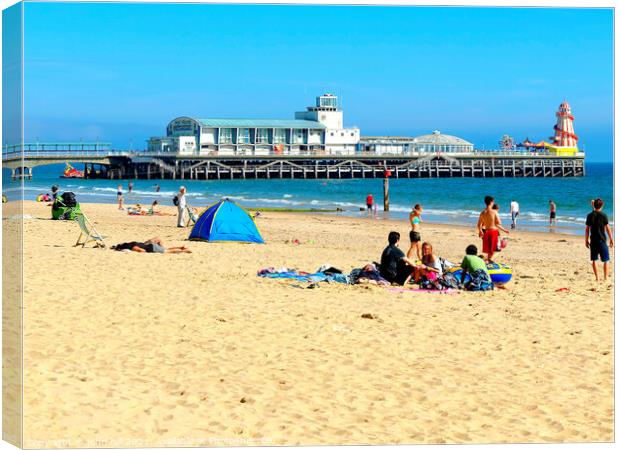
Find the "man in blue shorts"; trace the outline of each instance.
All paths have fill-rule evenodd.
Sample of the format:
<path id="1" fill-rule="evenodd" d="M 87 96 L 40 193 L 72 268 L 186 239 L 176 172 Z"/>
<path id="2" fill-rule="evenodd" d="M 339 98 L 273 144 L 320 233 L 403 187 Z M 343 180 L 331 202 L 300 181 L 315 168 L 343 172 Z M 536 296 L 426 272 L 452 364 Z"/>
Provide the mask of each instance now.
<path id="1" fill-rule="evenodd" d="M 603 262 L 604 278 L 606 281 L 608 276 L 609 250 L 607 243 L 607 236 L 609 236 L 609 247 L 613 247 L 614 242 L 607 215 L 601 211 L 604 204 L 602 199 L 598 198 L 591 203 L 595 210 L 588 214 L 586 221 L 585 243 L 586 247 L 590 249 L 590 254 L 594 273 L 596 281 L 599 280 L 596 262 L 600 257 L 602 264 Z"/>

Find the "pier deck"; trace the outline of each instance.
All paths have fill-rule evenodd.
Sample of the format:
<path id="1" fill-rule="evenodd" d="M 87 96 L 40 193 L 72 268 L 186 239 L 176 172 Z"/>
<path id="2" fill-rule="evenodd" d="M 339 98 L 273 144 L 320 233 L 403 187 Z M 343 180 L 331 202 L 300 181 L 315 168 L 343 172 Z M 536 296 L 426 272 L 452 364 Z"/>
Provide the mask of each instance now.
<path id="1" fill-rule="evenodd" d="M 573 156 L 557 156 L 546 154 L 526 154 L 519 152 L 479 152 L 464 154 L 446 154 L 432 153 L 397 155 L 381 155 L 358 152 L 352 155 L 303 154 L 237 155 L 181 155 L 177 154 L 121 151 L 38 151 L 26 150 L 22 152 L 3 152 L 3 167 L 11 169 L 13 178 L 31 178 L 33 167 L 64 162 L 85 163 L 87 178 L 193 179 L 200 180 L 227 179 L 308 179 L 383 178 L 386 170 L 390 170 L 392 178 L 507 177 L 577 177 L 585 175 L 584 153 Z"/>

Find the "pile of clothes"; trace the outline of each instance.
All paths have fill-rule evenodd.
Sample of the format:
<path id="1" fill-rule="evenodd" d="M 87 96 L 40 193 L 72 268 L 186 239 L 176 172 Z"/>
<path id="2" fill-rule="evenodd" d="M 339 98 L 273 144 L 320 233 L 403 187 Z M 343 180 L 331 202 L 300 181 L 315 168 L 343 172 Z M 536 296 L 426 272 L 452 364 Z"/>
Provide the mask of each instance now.
<path id="1" fill-rule="evenodd" d="M 368 264 L 362 268 L 352 270 L 349 276 L 352 284 L 373 284 L 383 286 L 389 286 L 391 283 L 384 278 L 383 278 L 378 269 L 379 265 L 375 263 L 370 263 L 372 264 Z"/>

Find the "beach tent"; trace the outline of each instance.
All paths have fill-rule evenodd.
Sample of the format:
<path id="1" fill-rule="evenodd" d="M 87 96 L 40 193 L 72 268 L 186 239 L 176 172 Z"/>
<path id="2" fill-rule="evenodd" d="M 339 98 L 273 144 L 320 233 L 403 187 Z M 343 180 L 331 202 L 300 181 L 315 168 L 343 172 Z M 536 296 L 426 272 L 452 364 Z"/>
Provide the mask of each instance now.
<path id="1" fill-rule="evenodd" d="M 196 222 L 189 236 L 189 240 L 202 240 L 212 242 L 234 242 L 265 243 L 253 219 L 246 211 L 236 204 L 228 199 L 224 199 L 206 209 L 200 216 Z"/>

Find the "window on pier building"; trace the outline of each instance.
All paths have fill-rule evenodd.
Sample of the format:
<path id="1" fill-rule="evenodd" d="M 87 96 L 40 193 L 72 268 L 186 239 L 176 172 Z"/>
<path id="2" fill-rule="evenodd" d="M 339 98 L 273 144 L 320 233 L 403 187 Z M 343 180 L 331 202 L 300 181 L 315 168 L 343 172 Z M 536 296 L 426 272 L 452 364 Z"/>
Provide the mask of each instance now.
<path id="1" fill-rule="evenodd" d="M 269 129 L 265 128 L 258 128 L 256 131 L 256 143 L 259 144 L 265 144 L 269 143 Z"/>
<path id="2" fill-rule="evenodd" d="M 286 143 L 286 129 L 283 129 L 279 128 L 274 130 L 274 137 L 273 142 L 276 144 L 282 144 Z"/>
<path id="3" fill-rule="evenodd" d="M 337 108 L 338 104 L 338 100 L 337 97 L 329 95 L 324 95 L 326 96 L 320 96 L 318 99 L 318 105 L 316 106 L 323 107 L 328 107 Z"/>
<path id="4" fill-rule="evenodd" d="M 248 128 L 239 128 L 238 130 L 238 134 L 237 143 L 241 144 L 244 143 L 250 143 L 250 132 Z"/>
<path id="5" fill-rule="evenodd" d="M 294 129 L 293 132 L 293 143 L 297 143 L 302 144 L 304 143 L 304 130 L 302 129 Z"/>
<path id="6" fill-rule="evenodd" d="M 232 143 L 232 128 L 221 128 L 219 132 L 219 143 L 222 144 L 227 144 Z"/>

